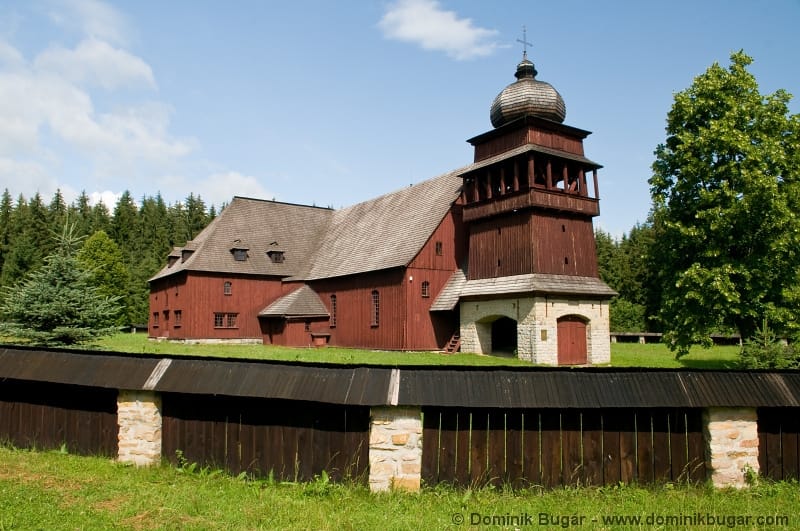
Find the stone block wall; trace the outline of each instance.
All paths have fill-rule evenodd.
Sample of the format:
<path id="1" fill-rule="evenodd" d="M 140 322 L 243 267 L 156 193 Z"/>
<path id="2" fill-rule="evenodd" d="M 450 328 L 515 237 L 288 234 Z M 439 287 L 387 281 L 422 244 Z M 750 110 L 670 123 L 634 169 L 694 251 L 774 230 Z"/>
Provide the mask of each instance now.
<path id="1" fill-rule="evenodd" d="M 517 355 L 521 359 L 544 365 L 558 365 L 558 357 L 557 321 L 561 317 L 568 315 L 579 315 L 587 320 L 587 360 L 589 364 L 604 364 L 610 362 L 610 342 L 609 301 L 561 299 L 546 297 L 523 297 L 480 301 L 463 301 L 460 305 L 460 323 L 461 348 L 463 352 L 488 353 L 492 352 L 491 331 L 491 322 L 501 315 L 517 321 Z"/>
<path id="2" fill-rule="evenodd" d="M 412 491 L 420 490 L 422 457 L 422 430 L 421 409 L 412 407 L 374 407 L 371 411 L 371 418 L 369 453 L 370 470 L 369 475 L 369 483 L 371 491 L 384 491 L 394 488 Z"/>
<path id="3" fill-rule="evenodd" d="M 746 477 L 748 469 L 757 474 L 759 470 L 759 442 L 756 410 L 751 408 L 708 408 L 704 413 L 705 435 L 707 443 L 707 465 L 711 472 L 711 480 L 715 487 L 733 487 L 740 488 L 746 486 Z"/>
<path id="4" fill-rule="evenodd" d="M 162 434 L 161 399 L 159 394 L 151 391 L 142 391 L 120 390 L 118 397 L 118 424 L 119 428 L 118 439 L 118 458 L 120 462 L 132 463 L 138 466 L 145 466 L 159 463 L 161 458 L 162 440 Z"/>

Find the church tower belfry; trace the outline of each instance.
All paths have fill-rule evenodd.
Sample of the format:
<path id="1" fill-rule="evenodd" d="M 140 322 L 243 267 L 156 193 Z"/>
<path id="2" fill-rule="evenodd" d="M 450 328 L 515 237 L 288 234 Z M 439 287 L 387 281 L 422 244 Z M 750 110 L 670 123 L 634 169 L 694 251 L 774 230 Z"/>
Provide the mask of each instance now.
<path id="1" fill-rule="evenodd" d="M 467 239 L 467 262 L 460 296 L 462 349 L 483 352 L 514 349 L 521 358 L 544 364 L 585 364 L 608 362 L 610 350 L 608 304 L 614 292 L 599 279 L 592 218 L 599 215 L 598 164 L 585 156 L 583 142 L 590 132 L 564 124 L 566 104 L 554 86 L 537 79 L 538 72 L 525 51 L 515 73 L 516 80 L 499 92 L 489 109 L 493 129 L 468 140 L 474 147 L 474 163 L 462 173 L 462 218 Z"/>

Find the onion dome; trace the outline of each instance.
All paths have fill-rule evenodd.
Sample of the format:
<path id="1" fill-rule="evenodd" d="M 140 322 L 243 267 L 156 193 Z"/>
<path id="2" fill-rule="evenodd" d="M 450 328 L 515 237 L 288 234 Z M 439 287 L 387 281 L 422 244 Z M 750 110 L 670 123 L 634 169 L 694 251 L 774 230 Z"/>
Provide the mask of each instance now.
<path id="1" fill-rule="evenodd" d="M 566 115 L 566 109 L 565 104 L 561 96 L 549 83 L 535 79 L 537 72 L 532 62 L 527 59 L 527 54 L 524 52 L 522 61 L 518 65 L 515 75 L 517 81 L 507 86 L 495 99 L 491 106 L 490 117 L 492 125 L 496 128 L 525 115 L 531 115 L 562 123 Z"/>

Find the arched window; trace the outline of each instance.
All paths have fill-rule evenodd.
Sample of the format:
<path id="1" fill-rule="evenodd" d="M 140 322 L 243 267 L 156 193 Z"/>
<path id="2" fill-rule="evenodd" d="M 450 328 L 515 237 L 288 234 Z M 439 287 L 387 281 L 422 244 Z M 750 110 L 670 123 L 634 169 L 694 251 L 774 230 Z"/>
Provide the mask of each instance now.
<path id="1" fill-rule="evenodd" d="M 426 280 L 421 283 L 421 296 L 424 298 L 429 298 L 430 296 L 430 285 L 429 281 Z"/>
<path id="2" fill-rule="evenodd" d="M 223 287 L 223 291 L 224 295 L 232 295 L 232 283 L 229 281 L 225 281 Z"/>
<path id="3" fill-rule="evenodd" d="M 330 309 L 331 313 L 330 322 L 330 327 L 335 329 L 337 318 L 337 296 L 334 294 L 330 296 Z"/>
<path id="4" fill-rule="evenodd" d="M 372 315 L 371 326 L 375 327 L 379 326 L 380 304 L 380 296 L 378 290 L 374 290 L 371 292 L 372 302 Z"/>

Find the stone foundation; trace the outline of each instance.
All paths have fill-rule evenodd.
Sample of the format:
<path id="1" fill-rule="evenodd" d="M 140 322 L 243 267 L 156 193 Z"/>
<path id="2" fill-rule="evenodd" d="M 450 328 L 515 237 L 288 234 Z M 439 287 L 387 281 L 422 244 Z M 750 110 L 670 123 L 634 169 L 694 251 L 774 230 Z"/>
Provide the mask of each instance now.
<path id="1" fill-rule="evenodd" d="M 568 315 L 578 315 L 587 322 L 587 361 L 589 365 L 610 363 L 609 302 L 600 300 L 581 300 L 547 297 L 520 297 L 480 301 L 461 301 L 460 306 L 461 351 L 487 354 L 492 352 L 492 322 L 502 316 L 515 320 L 517 324 L 517 356 L 521 359 L 544 365 L 558 365 L 558 319 Z"/>
<path id="2" fill-rule="evenodd" d="M 145 466 L 159 463 L 161 458 L 162 438 L 161 398 L 159 394 L 149 391 L 142 391 L 120 390 L 118 397 L 118 423 L 119 427 L 118 440 L 118 461 L 128 463 L 132 463 L 138 466 Z"/>
<path id="3" fill-rule="evenodd" d="M 371 491 L 384 491 L 394 488 L 417 492 L 420 488 L 422 456 L 422 425 L 420 408 L 406 407 L 374 407 L 371 411 L 371 420 L 369 450 L 369 483 Z"/>
<path id="4" fill-rule="evenodd" d="M 758 474 L 759 468 L 758 454 L 759 450 L 759 442 L 756 410 L 749 408 L 708 408 L 704 413 L 705 433 L 707 444 L 707 465 L 711 473 L 711 479 L 714 486 L 719 488 L 730 487 L 741 488 L 747 485 L 746 476 L 748 470 Z"/>

